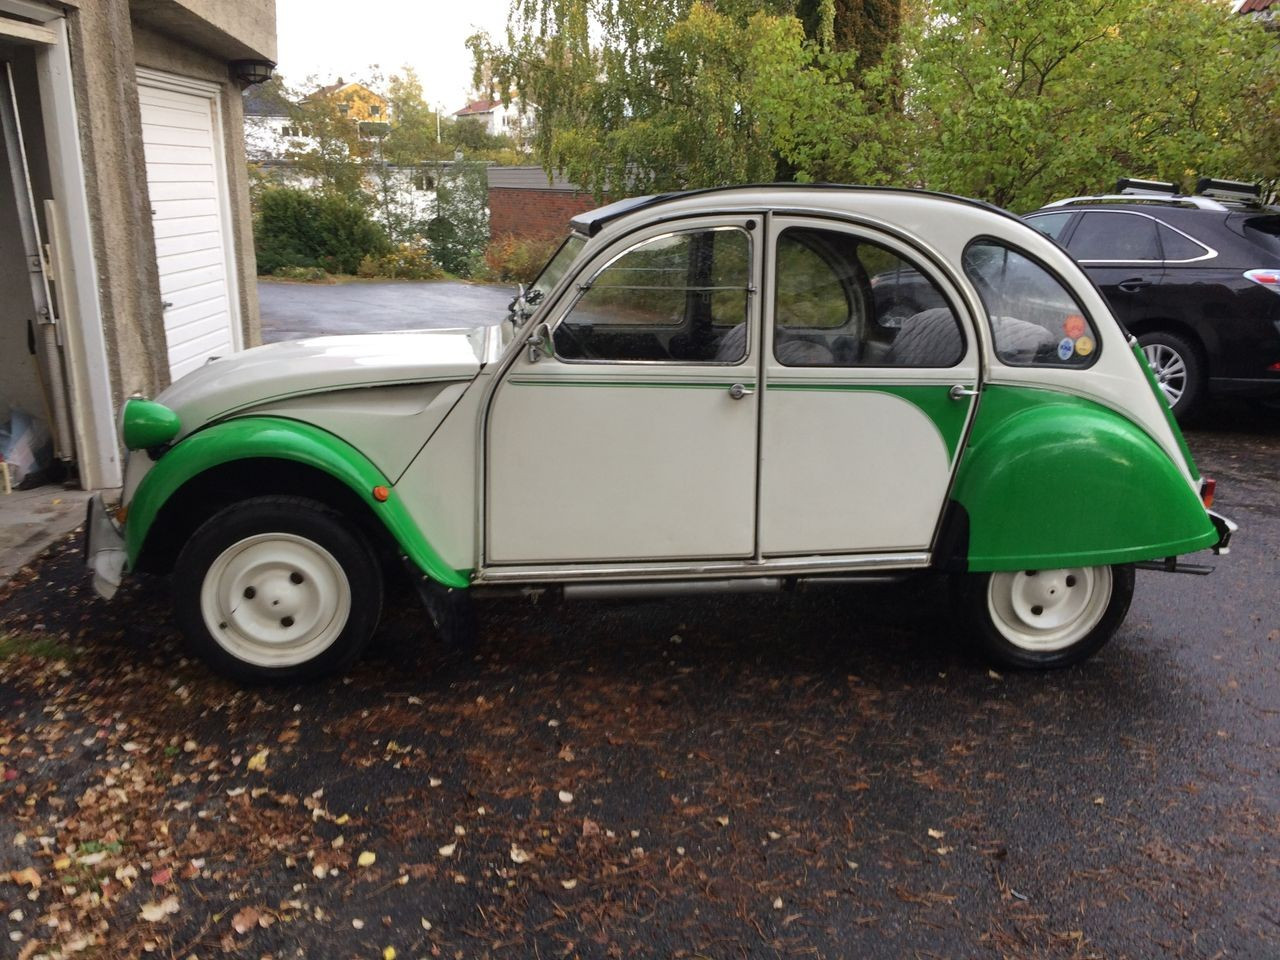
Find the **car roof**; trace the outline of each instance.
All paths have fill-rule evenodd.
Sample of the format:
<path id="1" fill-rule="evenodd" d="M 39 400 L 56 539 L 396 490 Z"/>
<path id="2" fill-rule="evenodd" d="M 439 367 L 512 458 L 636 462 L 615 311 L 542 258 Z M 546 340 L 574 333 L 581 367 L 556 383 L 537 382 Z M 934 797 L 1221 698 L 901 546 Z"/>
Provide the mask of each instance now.
<path id="1" fill-rule="evenodd" d="M 712 205 L 696 202 L 705 198 L 732 197 L 739 199 L 749 193 L 751 201 L 765 207 L 786 206 L 794 202 L 798 194 L 820 192 L 833 208 L 844 206 L 840 201 L 867 195 L 899 194 L 915 198 L 930 198 L 946 203 L 962 204 L 969 207 L 987 211 L 1015 221 L 1020 219 L 1013 214 L 988 202 L 945 193 L 911 188 L 824 183 L 804 183 L 784 182 L 745 184 L 678 191 L 628 198 L 579 214 L 569 221 L 572 229 L 589 237 L 594 236 L 609 223 L 634 213 L 670 205 L 673 209 L 694 208 L 710 211 Z"/>
<path id="2" fill-rule="evenodd" d="M 1265 215 L 1280 213 L 1280 206 L 1234 201 L 1226 201 L 1200 195 L 1175 195 L 1151 193 L 1126 193 L 1089 196 L 1070 197 L 1051 202 L 1032 212 L 1028 216 L 1050 212 L 1070 212 L 1081 209 L 1102 210 L 1122 210 L 1151 213 L 1154 209 L 1189 213 L 1204 212 L 1224 214 Z"/>

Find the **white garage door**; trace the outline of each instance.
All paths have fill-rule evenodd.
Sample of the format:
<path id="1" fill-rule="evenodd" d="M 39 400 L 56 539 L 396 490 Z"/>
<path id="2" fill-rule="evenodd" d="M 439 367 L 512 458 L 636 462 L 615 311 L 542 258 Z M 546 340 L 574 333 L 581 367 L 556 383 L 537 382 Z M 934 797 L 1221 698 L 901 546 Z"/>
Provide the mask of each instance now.
<path id="1" fill-rule="evenodd" d="M 155 231 L 160 286 L 171 376 L 175 379 L 204 363 L 208 358 L 234 352 L 240 344 L 239 321 L 229 243 L 227 190 L 217 110 L 219 94 L 217 87 L 185 79 L 139 71 L 139 93 L 148 187 Z"/>

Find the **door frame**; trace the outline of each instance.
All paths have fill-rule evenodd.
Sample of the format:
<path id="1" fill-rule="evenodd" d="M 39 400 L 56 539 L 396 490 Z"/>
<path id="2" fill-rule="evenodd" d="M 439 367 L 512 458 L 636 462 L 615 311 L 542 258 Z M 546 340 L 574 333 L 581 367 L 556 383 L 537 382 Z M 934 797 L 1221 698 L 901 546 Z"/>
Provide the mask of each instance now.
<path id="1" fill-rule="evenodd" d="M 222 241 L 224 268 L 227 280 L 228 311 L 232 334 L 233 351 L 238 352 L 244 349 L 244 334 L 238 266 L 235 245 L 234 223 L 230 194 L 230 184 L 226 161 L 226 140 L 222 120 L 222 87 L 216 83 L 144 67 L 136 67 L 137 86 L 144 86 L 163 91 L 199 96 L 208 101 L 212 127 L 215 184 L 219 194 L 218 211 Z M 166 352 L 168 344 L 166 330 Z M 155 244 L 153 228 L 153 249 Z"/>
<path id="2" fill-rule="evenodd" d="M 598 579 L 601 572 L 611 574 L 621 566 L 681 570 L 732 567 L 755 563 L 758 552 L 757 508 L 759 467 L 759 380 L 761 365 L 759 330 L 763 328 L 763 305 L 759 298 L 764 273 L 765 211 L 750 208 L 684 213 L 644 222 L 612 238 L 594 251 L 582 250 L 576 265 L 538 311 L 518 330 L 492 375 L 482 370 L 481 379 L 487 379 L 481 398 L 477 429 L 476 580 L 526 580 L 521 570 L 566 571 L 565 575 L 554 574 L 553 579 L 576 579 L 578 570 L 587 579 Z M 490 420 L 497 391 L 505 384 L 526 347 L 530 332 L 545 321 L 554 331 L 586 292 L 582 279 L 595 276 L 637 244 L 669 234 L 725 225 L 745 230 L 750 240 L 751 274 L 748 285 L 747 314 L 757 328 L 748 335 L 745 359 L 732 363 L 705 362 L 698 365 L 727 379 L 749 378 L 755 387 L 756 421 L 752 432 L 756 468 L 752 486 L 752 552 L 740 558 L 715 557 L 685 560 L 592 561 L 543 564 L 508 562 L 491 564 L 488 559 L 489 548 L 490 482 L 489 469 Z M 651 376 L 673 363 L 660 360 L 620 360 L 595 362 Z M 580 361 L 553 359 L 548 361 L 576 365 Z"/>

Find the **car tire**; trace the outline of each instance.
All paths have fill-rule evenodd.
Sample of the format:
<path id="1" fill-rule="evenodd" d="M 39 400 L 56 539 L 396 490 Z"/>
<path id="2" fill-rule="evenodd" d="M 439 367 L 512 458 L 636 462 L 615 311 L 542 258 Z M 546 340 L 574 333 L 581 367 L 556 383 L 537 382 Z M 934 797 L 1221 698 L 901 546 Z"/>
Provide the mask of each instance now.
<path id="1" fill-rule="evenodd" d="M 176 616 L 191 651 L 216 671 L 239 681 L 298 681 L 338 672 L 355 660 L 378 625 L 383 601 L 383 577 L 377 557 L 354 523 L 315 500 L 283 496 L 263 496 L 241 501 L 222 509 L 197 529 L 180 553 L 173 574 Z"/>
<path id="2" fill-rule="evenodd" d="M 1204 388 L 1204 374 L 1199 352 L 1186 338 L 1177 334 L 1159 330 L 1141 334 L 1138 340 L 1175 417 L 1181 421 L 1191 417 L 1200 404 Z"/>
<path id="3" fill-rule="evenodd" d="M 1135 586 L 1133 565 L 1113 565 L 1034 571 L 1015 571 L 963 575 L 957 592 L 962 614 L 968 625 L 971 640 L 979 653 L 1000 666 L 1018 669 L 1048 669 L 1070 666 L 1091 657 L 1110 639 L 1126 616 Z"/>

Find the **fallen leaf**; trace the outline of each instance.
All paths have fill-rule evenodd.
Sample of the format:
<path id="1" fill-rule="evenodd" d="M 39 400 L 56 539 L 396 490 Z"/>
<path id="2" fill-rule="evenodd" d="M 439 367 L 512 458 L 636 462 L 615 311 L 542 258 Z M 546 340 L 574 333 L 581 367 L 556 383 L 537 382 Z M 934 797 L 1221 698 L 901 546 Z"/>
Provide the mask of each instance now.
<path id="1" fill-rule="evenodd" d="M 435 777 L 429 777 L 428 783 L 431 788 L 439 787 L 442 783 L 442 779 Z"/>
<path id="2" fill-rule="evenodd" d="M 376 854 L 370 851 L 362 851 L 357 858 L 357 865 L 361 867 L 367 867 L 372 865 L 376 860 Z"/>
<path id="3" fill-rule="evenodd" d="M 516 844 L 512 842 L 509 854 L 512 861 L 517 864 L 522 864 L 527 862 L 532 859 L 531 855 Z"/>
<path id="4" fill-rule="evenodd" d="M 396 950 L 390 946 L 384 948 L 382 955 L 384 960 L 396 960 Z"/>
<path id="5" fill-rule="evenodd" d="M 584 817 L 582 824 L 582 835 L 585 837 L 598 836 L 601 832 L 598 824 L 589 818 Z"/>
<path id="6" fill-rule="evenodd" d="M 772 904 L 773 909 L 777 910 L 781 910 L 783 906 L 783 901 L 781 897 L 776 897 Z"/>
<path id="7" fill-rule="evenodd" d="M 727 816 L 717 816 L 716 821 L 719 825 L 723 827 L 727 827 L 730 822 L 730 818 Z"/>
<path id="8" fill-rule="evenodd" d="M 457 844 L 455 842 L 439 847 L 438 852 L 441 857 L 447 858 L 452 857 L 455 851 Z"/>
<path id="9" fill-rule="evenodd" d="M 176 896 L 170 896 L 159 902 L 150 902 L 143 904 L 140 913 L 141 918 L 147 922 L 154 923 L 162 921 L 168 916 L 177 913 L 180 909 L 178 900 Z"/>
<path id="10" fill-rule="evenodd" d="M 260 916 L 259 911 L 254 906 L 249 906 L 236 913 L 232 920 L 232 926 L 236 933 L 242 935 L 256 928 L 259 922 Z"/>
<path id="11" fill-rule="evenodd" d="M 264 749 L 252 755 L 247 764 L 247 769 L 251 771 L 264 771 L 266 768 L 267 760 L 269 753 L 269 749 Z"/>
<path id="12" fill-rule="evenodd" d="M 989 669 L 988 674 L 989 678 L 997 680 L 1001 680 L 1002 678 L 1001 674 L 1000 674 L 993 669 Z"/>
<path id="13" fill-rule="evenodd" d="M 172 875 L 172 868 L 164 868 L 153 872 L 151 879 L 154 886 L 162 886 L 170 882 Z"/>
<path id="14" fill-rule="evenodd" d="M 571 890 L 577 887 L 578 880 L 570 878 L 561 881 L 561 886 L 566 890 Z"/>
<path id="15" fill-rule="evenodd" d="M 34 868 L 29 867 L 19 871 L 10 871 L 10 878 L 12 882 L 18 885 L 26 885 L 36 889 L 40 889 L 42 881 L 40 876 Z"/>
<path id="16" fill-rule="evenodd" d="M 574 799 L 574 795 L 571 791 L 561 790 L 558 794 L 559 801 L 566 804 L 572 803 Z"/>
<path id="17" fill-rule="evenodd" d="M 1093 804 L 1098 805 L 1104 805 L 1105 803 L 1104 797 L 1098 796 L 1093 799 Z"/>
<path id="18" fill-rule="evenodd" d="M 424 930 L 429 931 L 432 929 L 432 923 L 424 917 L 420 919 L 420 925 Z"/>
<path id="19" fill-rule="evenodd" d="M 782 835 L 778 832 L 770 830 L 768 832 L 768 836 L 771 841 L 776 841 L 780 839 Z"/>
<path id="20" fill-rule="evenodd" d="M 941 839 L 944 837 L 946 832 L 932 828 L 928 828 L 928 836 L 934 839 Z"/>
<path id="21" fill-rule="evenodd" d="M 944 856 L 952 852 L 954 848 L 949 846 L 940 846 L 936 848 L 936 853 L 941 856 Z"/>
<path id="22" fill-rule="evenodd" d="M 558 758 L 563 761 L 570 762 L 576 759 L 574 751 L 567 745 L 562 747 L 558 753 Z"/>
<path id="23" fill-rule="evenodd" d="M 364 921 L 358 918 L 354 918 L 350 921 L 353 928 L 358 930 L 363 929 L 364 925 Z"/>

